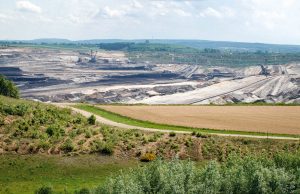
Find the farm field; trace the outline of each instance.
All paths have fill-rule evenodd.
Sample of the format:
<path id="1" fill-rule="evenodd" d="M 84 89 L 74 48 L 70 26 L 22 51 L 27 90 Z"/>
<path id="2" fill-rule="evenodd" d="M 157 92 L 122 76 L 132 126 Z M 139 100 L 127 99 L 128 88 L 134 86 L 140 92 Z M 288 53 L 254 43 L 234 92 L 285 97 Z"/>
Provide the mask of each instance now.
<path id="1" fill-rule="evenodd" d="M 106 105 L 101 105 L 99 108 L 135 119 L 157 123 L 172 125 L 189 127 L 231 130 L 262 133 L 287 134 L 300 135 L 300 106 L 128 106 Z"/>

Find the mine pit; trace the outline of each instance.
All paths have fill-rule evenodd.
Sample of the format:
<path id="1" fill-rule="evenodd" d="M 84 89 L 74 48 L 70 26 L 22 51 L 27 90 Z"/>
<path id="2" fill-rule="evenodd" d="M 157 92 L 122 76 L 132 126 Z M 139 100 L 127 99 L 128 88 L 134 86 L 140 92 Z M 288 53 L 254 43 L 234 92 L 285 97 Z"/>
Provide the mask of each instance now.
<path id="1" fill-rule="evenodd" d="M 110 51 L 85 51 L 48 49 L 42 48 L 20 48 L 8 47 L 1 49 L 0 60 L 0 73 L 12 80 L 20 87 L 22 96 L 26 98 L 43 101 L 64 102 L 78 102 L 87 101 L 93 103 L 135 103 L 158 104 L 203 104 L 214 103 L 219 104 L 237 102 L 254 102 L 258 101 L 295 103 L 300 101 L 299 90 L 300 64 L 264 65 L 250 66 L 234 68 L 226 67 L 208 67 L 199 65 L 183 64 L 158 64 L 145 61 L 138 63 L 132 62 L 127 58 L 125 53 Z"/>

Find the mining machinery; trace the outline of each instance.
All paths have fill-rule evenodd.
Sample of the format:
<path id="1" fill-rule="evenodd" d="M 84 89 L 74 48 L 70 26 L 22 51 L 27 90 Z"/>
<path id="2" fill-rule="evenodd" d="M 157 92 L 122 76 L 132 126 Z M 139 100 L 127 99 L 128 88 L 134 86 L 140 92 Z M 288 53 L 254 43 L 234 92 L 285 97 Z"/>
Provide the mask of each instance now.
<path id="1" fill-rule="evenodd" d="M 96 59 L 97 51 L 93 52 L 95 51 L 91 50 L 90 55 L 91 59 L 88 61 L 91 63 L 96 63 Z"/>

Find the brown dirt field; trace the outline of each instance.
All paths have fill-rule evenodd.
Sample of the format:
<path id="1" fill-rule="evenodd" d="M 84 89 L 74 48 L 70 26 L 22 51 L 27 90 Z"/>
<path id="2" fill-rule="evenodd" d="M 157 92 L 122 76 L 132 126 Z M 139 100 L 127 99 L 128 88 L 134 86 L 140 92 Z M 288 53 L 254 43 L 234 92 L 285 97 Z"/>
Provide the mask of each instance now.
<path id="1" fill-rule="evenodd" d="M 104 105 L 99 107 L 109 111 L 113 112 L 133 118 L 141 120 L 145 120 L 157 123 L 169 124 L 173 125 L 194 127 L 201 128 L 222 129 L 244 131 L 259 132 L 283 134 L 300 134 L 300 106 L 114 106 Z"/>

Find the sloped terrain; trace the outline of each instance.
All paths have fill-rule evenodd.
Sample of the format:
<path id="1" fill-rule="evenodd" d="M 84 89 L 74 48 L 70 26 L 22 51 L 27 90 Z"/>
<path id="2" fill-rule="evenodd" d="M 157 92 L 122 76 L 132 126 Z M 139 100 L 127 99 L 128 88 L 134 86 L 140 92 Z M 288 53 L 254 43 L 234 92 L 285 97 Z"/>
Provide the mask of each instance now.
<path id="1" fill-rule="evenodd" d="M 220 159 L 224 156 L 232 152 L 259 152 L 259 147 L 270 146 L 275 150 L 279 151 L 286 148 L 286 144 L 291 146 L 287 147 L 292 151 L 298 149 L 298 142 L 286 140 L 268 140 L 268 141 L 243 138 L 220 137 L 194 133 L 190 135 L 186 134 L 176 134 L 145 132 L 133 129 L 132 130 L 115 128 L 98 124 L 90 124 L 86 118 L 78 114 L 72 113 L 70 109 L 66 109 L 58 108 L 54 106 L 36 102 L 0 97 L 0 154 L 9 154 L 13 153 L 24 154 L 70 155 L 96 153 L 106 155 L 113 155 L 119 158 L 139 158 L 148 153 L 152 153 L 156 156 L 171 158 L 177 155 L 181 158 L 191 158 L 197 160 L 215 158 Z M 271 142 L 277 142 L 273 145 Z"/>
<path id="2" fill-rule="evenodd" d="M 218 66 L 213 64 L 206 66 L 200 63 L 186 64 L 182 63 L 178 64 L 174 63 L 167 64 L 146 61 L 136 62 L 130 61 L 123 51 L 91 51 L 87 48 L 83 49 L 75 47 L 67 49 L 48 48 L 14 47 L 2 48 L 0 56 L 0 72 L 16 83 L 21 90 L 22 97 L 47 102 L 80 102 L 84 101 L 94 103 L 135 103 L 158 104 L 207 104 L 212 103 L 221 104 L 237 102 L 252 102 L 261 101 L 271 103 L 275 102 L 292 103 L 299 102 L 300 65 L 296 63 L 276 65 L 266 65 L 258 64 L 254 66 L 245 65 L 236 67 Z"/>

